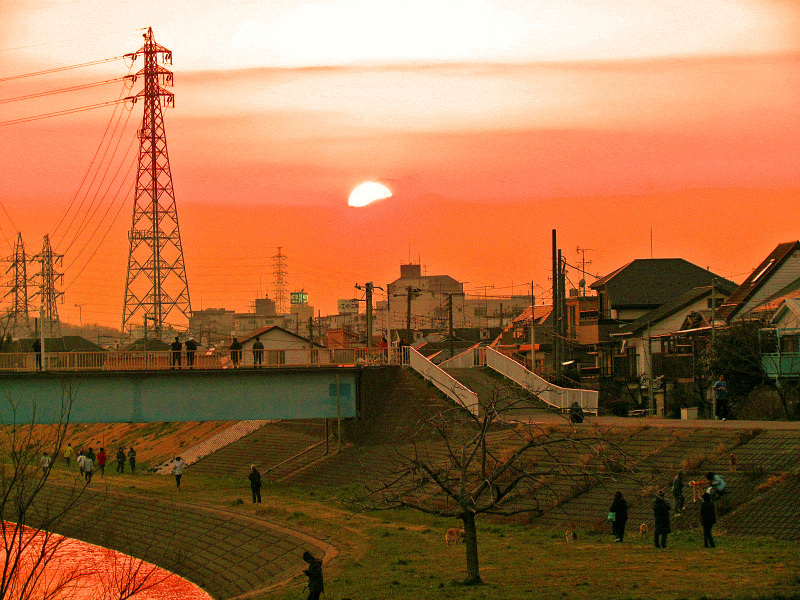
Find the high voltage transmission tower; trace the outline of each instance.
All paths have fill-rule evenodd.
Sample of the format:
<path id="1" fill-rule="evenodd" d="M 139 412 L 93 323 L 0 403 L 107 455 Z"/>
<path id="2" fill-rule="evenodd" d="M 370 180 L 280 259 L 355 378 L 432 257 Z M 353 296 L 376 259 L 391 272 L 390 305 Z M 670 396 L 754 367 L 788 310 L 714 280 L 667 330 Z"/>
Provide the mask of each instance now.
<path id="1" fill-rule="evenodd" d="M 285 279 L 287 273 L 286 256 L 282 254 L 282 247 L 277 247 L 277 254 L 272 257 L 274 270 L 273 274 L 275 278 L 274 285 L 274 298 L 277 314 L 286 314 L 288 311 L 286 306 L 287 298 L 287 283 Z"/>
<path id="2" fill-rule="evenodd" d="M 38 297 L 41 308 L 40 312 L 41 318 L 40 326 L 46 337 L 61 337 L 57 305 L 57 300 L 63 293 L 56 290 L 56 285 L 63 281 L 63 273 L 57 272 L 55 268 L 62 265 L 63 255 L 54 253 L 50 243 L 49 236 L 45 234 L 41 253 L 32 256 L 30 261 L 40 263 L 40 271 L 32 276 L 31 283 L 38 285 L 38 291 L 32 294 L 33 299 Z"/>
<path id="3" fill-rule="evenodd" d="M 30 322 L 29 322 L 31 306 L 28 295 L 27 259 L 21 233 L 18 233 L 13 255 L 5 259 L 8 266 L 4 273 L 10 280 L 2 285 L 10 289 L 0 298 L 5 302 L 10 302 L 2 325 L 2 334 L 17 337 L 29 337 L 31 333 Z"/>
<path id="4" fill-rule="evenodd" d="M 191 311 L 191 307 L 167 148 L 162 106 L 174 107 L 174 95 L 161 86 L 172 86 L 173 73 L 159 64 L 159 60 L 171 64 L 171 51 L 156 43 L 150 27 L 144 37 L 144 46 L 130 56 L 135 60 L 140 55 L 144 57 L 144 66 L 136 75 L 144 77 L 144 87 L 132 100 L 142 99 L 144 107 L 142 125 L 138 133 L 140 142 L 132 226 L 129 232 L 129 256 L 122 325 L 122 330 L 130 335 L 133 329 L 150 320 L 156 337 L 160 337 L 169 319 L 181 316 L 188 321 Z"/>

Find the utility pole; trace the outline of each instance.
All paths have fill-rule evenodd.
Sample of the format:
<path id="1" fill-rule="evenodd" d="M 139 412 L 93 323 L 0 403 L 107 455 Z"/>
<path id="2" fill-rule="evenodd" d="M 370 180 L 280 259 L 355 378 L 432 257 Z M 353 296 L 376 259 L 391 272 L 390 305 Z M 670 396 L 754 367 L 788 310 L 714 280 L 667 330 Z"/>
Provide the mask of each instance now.
<path id="1" fill-rule="evenodd" d="M 82 327 L 82 304 L 75 304 L 73 305 L 79 309 L 79 327 L 83 328 Z"/>
<path id="2" fill-rule="evenodd" d="M 581 254 L 581 278 L 579 284 L 580 292 L 581 296 L 585 296 L 586 280 L 585 281 L 586 271 L 586 266 L 592 264 L 591 260 L 586 260 L 586 253 L 594 250 L 590 248 L 585 248 L 577 247 L 576 253 Z"/>
<path id="3" fill-rule="evenodd" d="M 373 324 L 373 309 L 372 305 L 373 297 L 373 291 L 376 287 L 372 282 L 367 282 L 363 287 L 357 284 L 355 287 L 360 290 L 364 289 L 365 293 L 366 308 L 367 346 L 368 350 L 372 348 Z M 383 288 L 377 287 L 377 289 L 381 289 Z"/>
<path id="4" fill-rule="evenodd" d="M 535 372 L 536 364 L 535 360 L 536 356 L 535 343 L 535 308 L 536 304 L 534 292 L 534 281 L 531 281 L 531 333 L 530 337 L 531 341 L 531 371 Z"/>
<path id="5" fill-rule="evenodd" d="M 449 356 L 451 359 L 454 355 L 454 341 L 453 318 L 453 294 L 449 292 L 448 297 L 448 329 L 449 351 Z"/>
<path id="6" fill-rule="evenodd" d="M 162 107 L 174 107 L 174 94 L 163 88 L 173 84 L 173 73 L 160 64 L 159 60 L 170 65 L 172 61 L 172 52 L 155 42 L 152 28 L 148 28 L 142 48 L 126 56 L 135 60 L 141 55 L 144 59 L 144 67 L 135 75 L 144 79 L 143 89 L 137 95 L 127 98 L 133 102 L 143 100 L 144 109 L 141 127 L 138 132 L 139 147 L 132 227 L 129 232 L 129 254 L 122 322 L 122 330 L 130 335 L 135 315 L 145 314 L 151 316 L 156 337 L 160 338 L 172 313 L 177 312 L 188 321 L 191 311 L 191 306 L 169 160 Z"/>
<path id="7" fill-rule="evenodd" d="M 412 299 L 416 298 L 421 290 L 410 285 L 406 287 L 407 308 L 406 317 L 406 328 L 410 339 L 411 336 L 411 305 Z M 411 341 L 409 338 L 409 342 Z"/>
<path id="8" fill-rule="evenodd" d="M 561 365 L 559 348 L 560 344 L 559 333 L 559 326 L 560 318 L 559 314 L 560 304 L 558 300 L 559 296 L 559 273 L 560 267 L 559 252 L 557 246 L 557 234 L 555 228 L 552 231 L 552 289 L 553 297 L 552 306 L 553 338 L 552 348 L 553 360 L 553 371 L 556 378 L 560 378 Z"/>

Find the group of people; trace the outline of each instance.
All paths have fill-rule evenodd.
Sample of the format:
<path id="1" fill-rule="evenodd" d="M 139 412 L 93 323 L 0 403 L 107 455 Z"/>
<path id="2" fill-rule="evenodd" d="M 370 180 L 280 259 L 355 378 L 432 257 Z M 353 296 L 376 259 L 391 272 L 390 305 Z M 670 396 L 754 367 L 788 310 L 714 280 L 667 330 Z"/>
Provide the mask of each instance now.
<path id="1" fill-rule="evenodd" d="M 243 358 L 243 347 L 236 337 L 234 337 L 229 348 L 231 364 L 234 368 L 238 368 Z M 263 363 L 263 357 L 265 349 L 264 345 L 260 340 L 260 336 L 256 336 L 252 346 L 253 364 L 254 368 L 260 368 Z"/>
<path id="2" fill-rule="evenodd" d="M 717 523 L 715 501 L 725 494 L 726 484 L 720 475 L 710 471 L 705 475 L 709 486 L 702 495 L 702 502 L 699 515 L 704 534 L 704 547 L 709 548 L 714 548 L 715 544 L 712 533 L 712 527 Z M 654 518 L 653 539 L 654 547 L 663 549 L 667 547 L 667 535 L 671 533 L 670 518 L 672 507 L 666 500 L 664 490 L 658 490 L 652 505 Z M 609 510 L 608 518 L 611 522 L 615 542 L 623 542 L 626 523 L 628 519 L 628 505 L 621 492 L 617 491 Z M 685 502 L 684 492 L 684 473 L 679 471 L 672 483 L 672 493 L 675 500 L 675 515 L 683 514 Z"/>
<path id="3" fill-rule="evenodd" d="M 171 350 L 171 365 L 173 369 L 180 368 L 182 360 L 182 352 L 184 345 L 180 340 L 178 336 L 176 336 L 170 346 Z M 186 362 L 189 369 L 193 369 L 195 361 L 195 355 L 198 348 L 198 345 L 192 336 L 185 342 L 186 356 Z"/>
<path id="4" fill-rule="evenodd" d="M 102 478 L 108 458 L 108 456 L 102 446 L 96 454 L 92 447 L 81 449 L 75 455 L 75 450 L 69 442 L 64 449 L 63 454 L 66 466 L 70 467 L 73 456 L 76 456 L 76 462 L 79 472 L 86 482 L 90 483 L 95 470 L 99 470 Z M 120 446 L 116 454 L 117 468 L 117 473 L 124 473 L 126 458 L 130 466 L 131 473 L 135 473 L 136 467 L 136 451 L 132 446 L 127 453 Z M 52 465 L 52 459 L 45 451 L 40 461 L 43 470 L 48 470 Z"/>

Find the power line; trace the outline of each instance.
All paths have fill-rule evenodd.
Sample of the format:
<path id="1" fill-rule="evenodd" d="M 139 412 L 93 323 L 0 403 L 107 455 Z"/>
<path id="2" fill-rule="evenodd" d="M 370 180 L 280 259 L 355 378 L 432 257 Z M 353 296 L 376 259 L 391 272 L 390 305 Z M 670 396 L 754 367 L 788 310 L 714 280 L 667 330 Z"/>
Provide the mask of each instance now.
<path id="1" fill-rule="evenodd" d="M 91 61 L 77 64 L 53 68 L 45 70 L 0 78 L 0 83 L 19 79 L 43 75 L 96 65 L 123 59 L 126 57 L 122 55 L 115 57 Z"/>
<path id="2" fill-rule="evenodd" d="M 0 121 L 0 126 L 5 126 L 19 124 L 57 116 L 82 112 L 125 102 L 125 99 L 117 99 L 119 100 L 108 101 L 91 105 L 58 111 L 27 117 L 5 121 Z"/>
<path id="3" fill-rule="evenodd" d="M 120 81 L 125 79 L 125 77 L 117 77 L 117 78 L 62 88 L 20 96 L 0 99 L 0 104 L 8 103 L 31 99 L 53 95 L 101 86 Z"/>

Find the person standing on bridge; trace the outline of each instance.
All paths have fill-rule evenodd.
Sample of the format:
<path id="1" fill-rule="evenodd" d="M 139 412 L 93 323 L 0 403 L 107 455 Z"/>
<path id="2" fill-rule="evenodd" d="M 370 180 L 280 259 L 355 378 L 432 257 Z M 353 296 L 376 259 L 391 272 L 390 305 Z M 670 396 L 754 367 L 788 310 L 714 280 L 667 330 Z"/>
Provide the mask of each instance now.
<path id="1" fill-rule="evenodd" d="M 189 369 L 193 369 L 194 364 L 195 354 L 197 350 L 197 343 L 192 336 L 185 344 L 187 361 L 187 365 Z"/>
<path id="2" fill-rule="evenodd" d="M 230 351 L 230 356 L 233 368 L 238 368 L 242 352 L 242 346 L 240 342 L 234 337 L 229 349 Z"/>
<path id="3" fill-rule="evenodd" d="M 263 356 L 264 346 L 262 342 L 260 342 L 260 337 L 256 335 L 255 341 L 252 346 L 253 350 L 254 367 L 259 369 L 262 365 L 262 360 Z"/>
<path id="4" fill-rule="evenodd" d="M 180 456 L 176 456 L 173 460 L 173 466 L 172 470 L 175 477 L 177 489 L 180 491 L 181 481 L 183 470 L 186 464 L 184 460 Z"/>
<path id="5" fill-rule="evenodd" d="M 35 355 L 35 362 L 37 371 L 42 369 L 41 354 L 41 348 L 42 348 L 40 339 L 36 338 L 32 344 L 32 350 Z"/>
<path id="6" fill-rule="evenodd" d="M 261 476 L 254 463 L 251 467 L 251 471 L 248 477 L 250 483 L 252 495 L 252 499 L 253 503 L 261 503 Z"/>
<path id="7" fill-rule="evenodd" d="M 176 336 L 173 343 L 171 344 L 172 356 L 172 360 L 171 364 L 173 369 L 180 368 L 181 364 L 181 354 L 183 345 L 180 341 L 178 336 Z"/>

